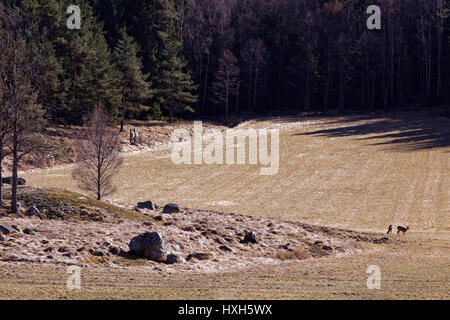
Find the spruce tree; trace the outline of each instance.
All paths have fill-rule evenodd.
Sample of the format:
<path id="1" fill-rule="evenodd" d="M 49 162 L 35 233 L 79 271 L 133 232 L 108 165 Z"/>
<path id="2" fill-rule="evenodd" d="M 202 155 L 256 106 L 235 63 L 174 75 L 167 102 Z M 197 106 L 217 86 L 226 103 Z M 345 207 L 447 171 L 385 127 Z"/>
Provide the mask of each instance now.
<path id="1" fill-rule="evenodd" d="M 121 31 L 121 38 L 116 47 L 114 53 L 114 63 L 119 74 L 120 82 L 120 87 L 121 101 L 118 105 L 118 112 L 120 120 L 120 131 L 123 131 L 125 117 L 130 113 L 135 114 L 138 112 L 148 110 L 146 103 L 153 95 L 148 78 L 148 74 L 143 74 L 142 68 L 142 61 L 137 55 L 139 51 L 139 47 L 132 37 L 127 34 L 123 28 Z"/>
<path id="2" fill-rule="evenodd" d="M 172 122 L 174 112 L 179 113 L 186 111 L 195 112 L 191 105 L 197 101 L 197 97 L 191 92 L 197 88 L 193 83 L 189 74 L 184 72 L 186 64 L 183 60 L 181 52 L 182 48 L 177 29 L 177 14 L 173 0 L 158 0 L 161 5 L 159 13 L 160 21 L 157 27 L 157 33 L 160 40 L 164 45 L 160 58 L 161 63 L 158 71 L 157 84 L 157 95 L 160 105 L 169 112 L 170 122 Z"/>
<path id="3" fill-rule="evenodd" d="M 67 0 L 60 1 L 50 0 L 38 0 L 37 11 L 43 17 L 47 17 L 41 22 L 45 24 L 47 19 L 51 22 L 51 29 L 47 36 L 53 47 L 55 58 L 62 70 L 58 73 L 58 86 L 54 95 L 58 107 L 55 115 L 64 119 L 69 124 L 82 122 L 82 117 L 91 111 L 98 103 L 102 103 L 110 114 L 115 114 L 117 105 L 120 100 L 120 94 L 118 90 L 118 79 L 112 64 L 109 48 L 105 40 L 102 24 L 98 22 L 93 14 L 92 9 L 86 0 L 79 1 L 82 16 L 80 30 L 69 30 L 66 26 L 67 15 L 65 13 L 68 6 L 73 3 Z"/>

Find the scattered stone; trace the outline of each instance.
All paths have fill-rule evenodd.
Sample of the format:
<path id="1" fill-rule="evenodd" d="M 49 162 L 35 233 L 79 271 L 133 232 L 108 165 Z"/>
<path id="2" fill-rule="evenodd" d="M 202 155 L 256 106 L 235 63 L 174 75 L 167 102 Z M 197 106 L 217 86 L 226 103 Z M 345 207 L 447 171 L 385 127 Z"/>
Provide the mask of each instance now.
<path id="1" fill-rule="evenodd" d="M 325 245 L 321 247 L 323 248 L 321 249 L 328 251 L 332 251 L 333 249 L 331 246 Z"/>
<path id="2" fill-rule="evenodd" d="M 50 242 L 48 240 L 44 239 L 42 241 L 41 239 L 41 244 L 47 244 Z"/>
<path id="3" fill-rule="evenodd" d="M 280 249 L 289 250 L 290 248 L 289 249 L 290 244 L 289 243 L 284 245 L 279 245 L 278 249 L 279 248 Z"/>
<path id="4" fill-rule="evenodd" d="M 11 225 L 11 229 L 12 228 L 18 232 L 20 233 L 21 231 L 19 227 L 15 225 Z"/>
<path id="5" fill-rule="evenodd" d="M 58 252 L 63 253 L 67 252 L 67 248 L 65 247 L 60 247 L 58 250 Z"/>
<path id="6" fill-rule="evenodd" d="M 104 220 L 103 216 L 99 215 L 91 215 L 90 214 L 89 219 L 94 222 L 99 222 Z"/>
<path id="7" fill-rule="evenodd" d="M 203 236 L 209 238 L 210 234 L 210 232 L 205 230 L 206 231 L 202 231 L 201 234 Z"/>
<path id="8" fill-rule="evenodd" d="M 223 239 L 228 242 L 231 243 L 235 241 L 232 237 L 224 237 Z"/>
<path id="9" fill-rule="evenodd" d="M 385 237 L 382 238 L 373 240 L 373 243 L 380 244 L 387 243 L 389 242 L 389 238 Z"/>
<path id="10" fill-rule="evenodd" d="M 143 226 L 151 226 L 154 225 L 150 222 L 145 222 L 144 221 Z"/>
<path id="11" fill-rule="evenodd" d="M 191 253 L 193 254 L 189 254 L 187 258 L 187 261 L 190 261 L 191 259 L 204 260 L 208 260 L 213 258 L 211 257 L 213 257 L 211 253 Z"/>
<path id="12" fill-rule="evenodd" d="M 2 178 L 2 183 L 5 184 L 12 184 L 12 177 L 5 177 L 7 178 Z M 26 180 L 22 178 L 17 178 L 17 184 L 20 185 L 24 185 L 26 184 Z"/>
<path id="13" fill-rule="evenodd" d="M 233 252 L 233 250 L 227 246 L 225 245 L 223 245 L 219 247 L 220 250 L 229 252 Z"/>
<path id="14" fill-rule="evenodd" d="M 39 216 L 40 212 L 35 206 L 30 207 L 27 211 L 26 214 L 26 215 L 31 217 L 34 216 Z"/>
<path id="15" fill-rule="evenodd" d="M 2 235 L 14 234 L 12 233 L 17 233 L 17 232 L 14 228 L 4 225 L 0 225 L 0 232 L 4 234 Z"/>
<path id="16" fill-rule="evenodd" d="M 182 257 L 180 255 L 174 254 L 169 254 L 166 259 L 165 262 L 167 264 L 172 264 L 183 263 L 187 261 Z"/>
<path id="17" fill-rule="evenodd" d="M 6 241 L 5 240 L 5 238 L 1 236 L 0 237 L 0 242 Z"/>
<path id="18" fill-rule="evenodd" d="M 155 216 L 154 219 L 156 221 L 163 221 L 164 220 L 162 216 Z"/>
<path id="19" fill-rule="evenodd" d="M 148 201 L 144 202 L 138 202 L 138 207 L 139 209 L 143 209 L 156 210 L 156 205 L 151 201 Z"/>
<path id="20" fill-rule="evenodd" d="M 131 253 L 135 254 L 141 257 L 155 261 L 163 262 L 166 255 L 167 250 L 165 242 L 162 237 L 160 233 L 156 232 L 146 232 L 148 233 L 141 234 L 131 239 L 129 246 Z"/>
<path id="21" fill-rule="evenodd" d="M 88 216 L 89 214 L 89 212 L 87 210 L 83 209 L 84 210 L 81 210 L 79 214 L 81 215 L 79 216 Z"/>
<path id="22" fill-rule="evenodd" d="M 86 197 L 82 196 L 81 196 L 77 199 L 84 200 L 88 200 Z"/>
<path id="23" fill-rule="evenodd" d="M 103 252 L 100 250 L 91 249 L 90 248 L 89 253 L 94 256 L 102 257 L 104 256 L 104 252 Z"/>
<path id="24" fill-rule="evenodd" d="M 23 230 L 23 234 L 24 233 L 28 235 L 34 235 L 36 234 L 34 230 L 27 228 Z"/>
<path id="25" fill-rule="evenodd" d="M 163 213 L 169 214 L 172 213 L 179 213 L 180 211 L 179 205 L 170 203 L 170 204 L 165 205 L 164 210 L 163 208 Z"/>
<path id="26" fill-rule="evenodd" d="M 245 236 L 242 242 L 245 243 L 258 243 L 260 239 L 258 234 L 256 232 L 252 231 L 250 232 L 245 234 Z"/>
<path id="27" fill-rule="evenodd" d="M 53 250 L 53 248 L 51 247 L 49 247 L 43 250 L 45 252 L 52 252 Z"/>
<path id="28" fill-rule="evenodd" d="M 315 240 L 314 245 L 321 245 L 324 243 L 321 241 L 316 241 Z"/>
<path id="29" fill-rule="evenodd" d="M 87 247 L 82 246 L 84 247 L 81 247 L 76 250 L 77 252 L 81 252 L 87 249 L 85 248 Z"/>
<path id="30" fill-rule="evenodd" d="M 120 248 L 113 246 L 112 246 L 109 248 L 109 252 L 114 255 L 119 255 L 121 250 L 120 249 Z"/>

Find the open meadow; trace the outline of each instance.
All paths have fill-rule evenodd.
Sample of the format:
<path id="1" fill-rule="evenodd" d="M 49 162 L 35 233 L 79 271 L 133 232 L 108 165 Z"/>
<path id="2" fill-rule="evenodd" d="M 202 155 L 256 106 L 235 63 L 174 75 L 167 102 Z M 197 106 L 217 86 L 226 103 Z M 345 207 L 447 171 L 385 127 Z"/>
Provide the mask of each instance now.
<path id="1" fill-rule="evenodd" d="M 421 118 L 418 114 L 404 112 L 385 116 L 363 116 L 328 118 L 310 118 L 302 119 L 288 118 L 268 119 L 243 123 L 238 128 L 280 128 L 280 162 L 278 174 L 271 176 L 259 176 L 260 165 L 174 165 L 169 157 L 170 148 L 160 152 L 147 151 L 126 155 L 125 164 L 116 178 L 118 191 L 106 199 L 118 204 L 135 204 L 139 201 L 151 200 L 160 206 L 173 201 L 183 207 L 236 213 L 304 222 L 311 224 L 371 231 L 385 231 L 388 225 L 409 225 L 412 232 L 450 232 L 450 121 L 446 118 Z M 30 186 L 59 188 L 80 192 L 71 176 L 71 166 L 21 173 Z"/>

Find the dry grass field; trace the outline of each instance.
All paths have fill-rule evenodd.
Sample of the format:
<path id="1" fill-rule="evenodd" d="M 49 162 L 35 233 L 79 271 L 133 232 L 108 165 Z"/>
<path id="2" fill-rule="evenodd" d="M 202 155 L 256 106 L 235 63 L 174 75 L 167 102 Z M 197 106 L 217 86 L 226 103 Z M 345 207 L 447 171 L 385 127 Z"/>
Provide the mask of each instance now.
<path id="1" fill-rule="evenodd" d="M 273 176 L 259 176 L 260 166 L 238 165 L 174 165 L 169 158 L 170 149 L 156 152 L 148 151 L 126 155 L 125 164 L 117 178 L 119 191 L 108 199 L 114 203 L 131 205 L 144 200 L 153 200 L 159 205 L 174 201 L 182 207 L 230 212 L 356 230 L 385 233 L 388 225 L 409 225 L 411 229 L 404 235 L 392 235 L 393 243 L 378 245 L 367 244 L 362 252 L 341 256 L 331 256 L 301 261 L 285 261 L 280 264 L 260 266 L 245 272 L 230 271 L 226 272 L 164 271 L 159 268 L 115 268 L 93 267 L 82 270 L 82 291 L 67 291 L 65 287 L 67 276 L 65 266 L 17 263 L 0 265 L 0 298 L 86 299 L 449 299 L 450 275 L 450 119 L 441 117 L 434 118 L 415 113 L 404 112 L 380 116 L 354 116 L 330 118 L 284 118 L 255 120 L 240 124 L 239 128 L 280 128 L 280 166 L 278 174 Z M 80 192 L 71 178 L 71 166 L 25 172 L 21 174 L 31 186 L 60 188 Z M 370 265 L 379 265 L 382 273 L 382 290 L 368 290 L 366 269 Z"/>
<path id="2" fill-rule="evenodd" d="M 67 274 L 65 266 L 30 264 L 0 264 L 0 298 L 5 299 L 187 299 L 262 299 L 266 300 L 281 299 L 450 299 L 449 253 L 450 247 L 447 240 L 413 237 L 399 244 L 388 245 L 381 250 L 368 250 L 364 253 L 341 257 L 328 257 L 304 261 L 286 262 L 281 265 L 263 267 L 254 269 L 250 272 L 171 272 L 149 269 L 119 269 L 91 268 L 82 270 L 81 290 L 70 291 L 66 289 Z M 367 277 L 366 270 L 369 265 L 378 265 L 381 270 L 381 290 L 368 290 L 366 285 Z"/>
<path id="3" fill-rule="evenodd" d="M 160 205 L 173 201 L 183 207 L 215 210 L 299 221 L 312 224 L 372 231 L 385 231 L 388 225 L 409 225 L 412 231 L 450 231 L 450 122 L 448 118 L 427 118 L 420 114 L 408 113 L 396 113 L 386 117 L 351 117 L 300 119 L 283 118 L 254 121 L 242 124 L 239 128 L 273 127 L 283 129 L 280 138 L 280 166 L 278 174 L 273 176 L 259 176 L 260 165 L 174 165 L 169 157 L 170 149 L 160 152 L 144 152 L 127 155 L 125 164 L 117 178 L 118 192 L 109 198 L 115 203 L 130 204 L 149 199 Z M 28 172 L 21 175 L 33 186 L 61 188 L 81 192 L 71 178 L 71 167 L 58 167 L 43 171 Z"/>

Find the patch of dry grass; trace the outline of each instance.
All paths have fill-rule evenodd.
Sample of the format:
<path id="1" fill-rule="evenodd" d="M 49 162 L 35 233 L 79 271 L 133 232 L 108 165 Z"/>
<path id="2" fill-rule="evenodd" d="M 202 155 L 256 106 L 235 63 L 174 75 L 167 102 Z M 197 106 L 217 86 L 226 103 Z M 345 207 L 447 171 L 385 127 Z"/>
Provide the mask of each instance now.
<path id="1" fill-rule="evenodd" d="M 373 231 L 385 231 L 388 225 L 410 225 L 411 231 L 450 231 L 450 147 L 417 148 L 417 143 L 405 141 L 393 143 L 391 138 L 411 131 L 394 121 L 387 126 L 382 118 L 362 120 L 341 117 L 334 119 L 318 119 L 301 122 L 294 119 L 277 119 L 245 124 L 241 127 L 278 127 L 284 130 L 280 138 L 280 172 L 274 176 L 259 176 L 260 166 L 236 165 L 174 165 L 168 156 L 168 152 L 146 152 L 127 156 L 124 166 L 117 178 L 119 190 L 110 200 L 126 204 L 151 199 L 161 206 L 172 201 L 184 207 L 231 212 L 301 221 L 312 224 Z M 79 191 L 70 176 L 70 168 L 65 167 L 38 172 L 30 172 L 23 175 L 32 186 L 49 186 Z M 372 130 L 364 130 L 366 124 Z"/>
<path id="2" fill-rule="evenodd" d="M 399 244 L 392 244 L 381 250 L 371 250 L 345 257 L 329 257 L 299 261 L 284 262 L 278 265 L 256 268 L 250 272 L 201 273 L 195 272 L 163 272 L 151 267 L 119 269 L 105 268 L 96 268 L 82 269 L 82 291 L 68 291 L 65 286 L 67 279 L 66 267 L 61 266 L 22 264 L 0 264 L 0 299 L 7 299 L 450 299 L 448 288 L 450 284 L 448 269 L 449 261 L 449 243 L 434 239 L 421 238 Z M 366 284 L 368 275 L 366 271 L 369 265 L 378 265 L 381 270 L 381 290 L 368 290 Z"/>

